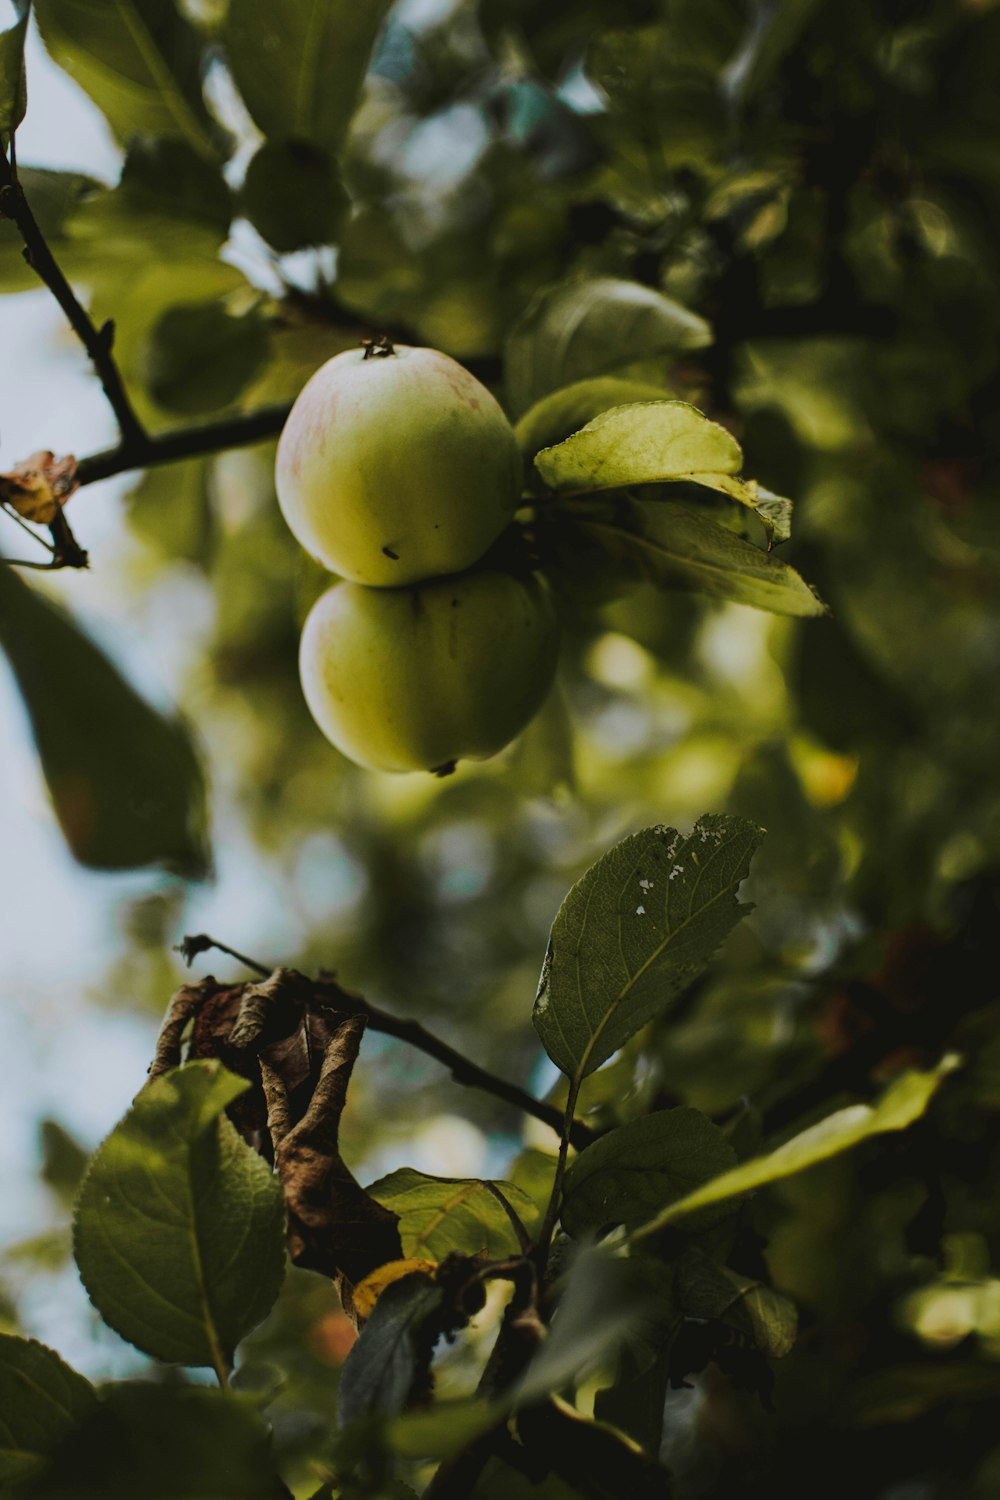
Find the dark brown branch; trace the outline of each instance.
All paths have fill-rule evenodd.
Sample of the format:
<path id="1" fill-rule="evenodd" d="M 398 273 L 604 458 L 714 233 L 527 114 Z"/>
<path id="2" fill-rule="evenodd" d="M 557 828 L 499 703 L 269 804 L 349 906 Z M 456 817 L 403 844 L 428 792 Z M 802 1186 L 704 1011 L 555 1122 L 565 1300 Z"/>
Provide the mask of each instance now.
<path id="1" fill-rule="evenodd" d="M 143 432 L 125 438 L 116 446 L 81 459 L 77 468 L 78 482 L 83 486 L 126 472 L 210 454 L 266 440 L 279 434 L 288 416 L 290 404 L 270 406 L 221 420 L 154 435 Z"/>
<path id="2" fill-rule="evenodd" d="M 114 328 L 111 320 L 97 327 L 79 301 L 52 253 L 26 199 L 11 163 L 0 152 L 0 214 L 14 221 L 24 242 L 24 258 L 55 297 L 91 360 L 119 426 L 124 443 L 145 438 L 144 430 L 133 408 L 112 354 Z"/>
<path id="3" fill-rule="evenodd" d="M 482 1068 L 425 1029 L 419 1022 L 395 1016 L 372 1005 L 360 997 L 356 997 L 359 1011 L 365 1015 L 369 1029 L 405 1042 L 448 1068 L 454 1080 L 463 1085 L 478 1088 L 548 1125 L 558 1134 L 562 1135 L 565 1119 L 563 1111 L 534 1097 L 519 1086 L 508 1082 Z M 185 936 L 178 948 L 188 966 L 198 954 L 214 948 L 226 953 L 263 976 L 268 976 L 274 971 L 205 934 Z M 573 1120 L 568 1126 L 568 1141 L 580 1151 L 593 1141 L 594 1133 L 583 1121 Z"/>
<path id="4" fill-rule="evenodd" d="M 563 1114 L 559 1109 L 535 1098 L 517 1085 L 506 1082 L 478 1066 L 430 1033 L 418 1022 L 393 1016 L 365 1003 L 371 1029 L 404 1041 L 446 1066 L 456 1082 L 488 1092 L 548 1125 L 559 1134 L 563 1129 Z M 581 1151 L 594 1140 L 594 1132 L 580 1120 L 574 1120 L 569 1128 L 569 1142 Z"/>

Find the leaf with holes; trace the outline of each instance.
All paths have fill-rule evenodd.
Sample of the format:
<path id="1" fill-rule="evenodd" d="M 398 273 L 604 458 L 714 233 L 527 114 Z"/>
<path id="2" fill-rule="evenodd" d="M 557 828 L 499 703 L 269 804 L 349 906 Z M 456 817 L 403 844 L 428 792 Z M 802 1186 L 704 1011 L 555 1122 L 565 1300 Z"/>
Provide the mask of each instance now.
<path id="1" fill-rule="evenodd" d="M 203 1061 L 167 1073 L 145 1086 L 130 1110 L 97 1151 L 81 1187 L 74 1225 L 75 1257 L 87 1291 L 106 1323 L 139 1348 L 158 1359 L 221 1369 L 230 1365 L 236 1344 L 266 1315 L 278 1293 L 284 1270 L 284 1202 L 280 1185 L 263 1159 L 245 1145 L 223 1112 L 249 1086 L 214 1061 Z"/>
<path id="2" fill-rule="evenodd" d="M 550 1057 L 576 1086 L 654 1016 L 662 1013 L 701 972 L 736 922 L 751 908 L 738 902 L 736 893 L 764 831 L 740 816 L 711 815 L 701 818 L 688 838 L 665 826 L 648 828 L 622 841 L 592 867 L 568 893 L 553 923 L 533 1013 L 534 1025 Z"/>
<path id="3" fill-rule="evenodd" d="M 368 1190 L 370 1195 L 399 1216 L 399 1232 L 406 1255 L 441 1262 L 451 1251 L 471 1255 L 482 1252 L 494 1260 L 520 1251 L 516 1228 L 504 1200 L 525 1226 L 530 1226 L 537 1217 L 537 1208 L 525 1192 L 509 1182 L 490 1183 L 477 1179 L 453 1179 L 430 1176 L 410 1168 L 402 1168 L 375 1182 Z"/>

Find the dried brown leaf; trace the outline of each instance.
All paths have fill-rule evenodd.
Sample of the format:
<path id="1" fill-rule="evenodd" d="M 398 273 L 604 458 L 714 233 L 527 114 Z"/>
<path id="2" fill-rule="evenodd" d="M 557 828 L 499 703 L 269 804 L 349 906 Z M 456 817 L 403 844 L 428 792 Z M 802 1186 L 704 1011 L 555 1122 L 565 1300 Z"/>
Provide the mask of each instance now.
<path id="1" fill-rule="evenodd" d="M 6 504 L 24 519 L 38 524 L 51 525 L 63 507 L 79 487 L 76 458 L 71 455 L 57 458 L 51 450 L 39 450 L 27 459 L 16 464 L 11 472 L 0 473 L 0 502 Z"/>

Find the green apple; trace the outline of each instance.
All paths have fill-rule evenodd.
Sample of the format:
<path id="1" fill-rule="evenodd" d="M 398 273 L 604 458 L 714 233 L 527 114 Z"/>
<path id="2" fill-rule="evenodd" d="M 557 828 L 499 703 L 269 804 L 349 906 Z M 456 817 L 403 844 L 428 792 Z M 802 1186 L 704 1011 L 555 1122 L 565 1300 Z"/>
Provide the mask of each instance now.
<path id="1" fill-rule="evenodd" d="M 551 683 L 557 660 L 558 632 L 550 597 L 542 584 L 494 571 L 476 571 L 403 589 L 373 589 L 347 582 L 336 584 L 317 601 L 304 624 L 300 653 L 300 673 L 306 701 L 320 729 L 343 754 L 364 767 L 389 771 L 432 770 L 445 775 L 460 758 L 484 759 L 496 753 L 522 730 L 540 706 Z"/>
<path id="2" fill-rule="evenodd" d="M 512 518 L 520 496 L 521 460 L 513 430 L 498 403 L 480 382 L 453 359 L 435 350 L 384 343 L 338 354 L 314 373 L 295 402 L 279 441 L 275 484 L 283 513 L 298 541 L 325 566 L 349 580 L 375 587 L 397 587 L 461 571 L 478 561 Z"/>

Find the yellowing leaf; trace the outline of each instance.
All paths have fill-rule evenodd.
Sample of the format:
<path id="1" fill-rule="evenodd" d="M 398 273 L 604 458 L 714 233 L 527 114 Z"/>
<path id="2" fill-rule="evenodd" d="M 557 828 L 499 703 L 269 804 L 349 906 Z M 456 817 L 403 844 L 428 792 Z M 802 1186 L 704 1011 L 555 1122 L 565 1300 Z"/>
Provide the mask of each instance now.
<path id="1" fill-rule="evenodd" d="M 721 1175 L 667 1207 L 636 1234 L 638 1240 L 695 1211 L 793 1175 L 853 1147 L 877 1134 L 905 1129 L 922 1116 L 945 1076 L 959 1066 L 959 1060 L 950 1053 L 931 1071 L 910 1070 L 895 1080 L 876 1105 L 858 1104 L 845 1107 L 799 1133 L 768 1154 L 756 1157 Z"/>
<path id="2" fill-rule="evenodd" d="M 357 1283 L 352 1293 L 354 1308 L 360 1322 L 364 1322 L 370 1315 L 381 1293 L 391 1284 L 415 1273 L 422 1273 L 433 1277 L 436 1267 L 433 1262 L 414 1258 L 405 1258 L 386 1263 Z"/>

